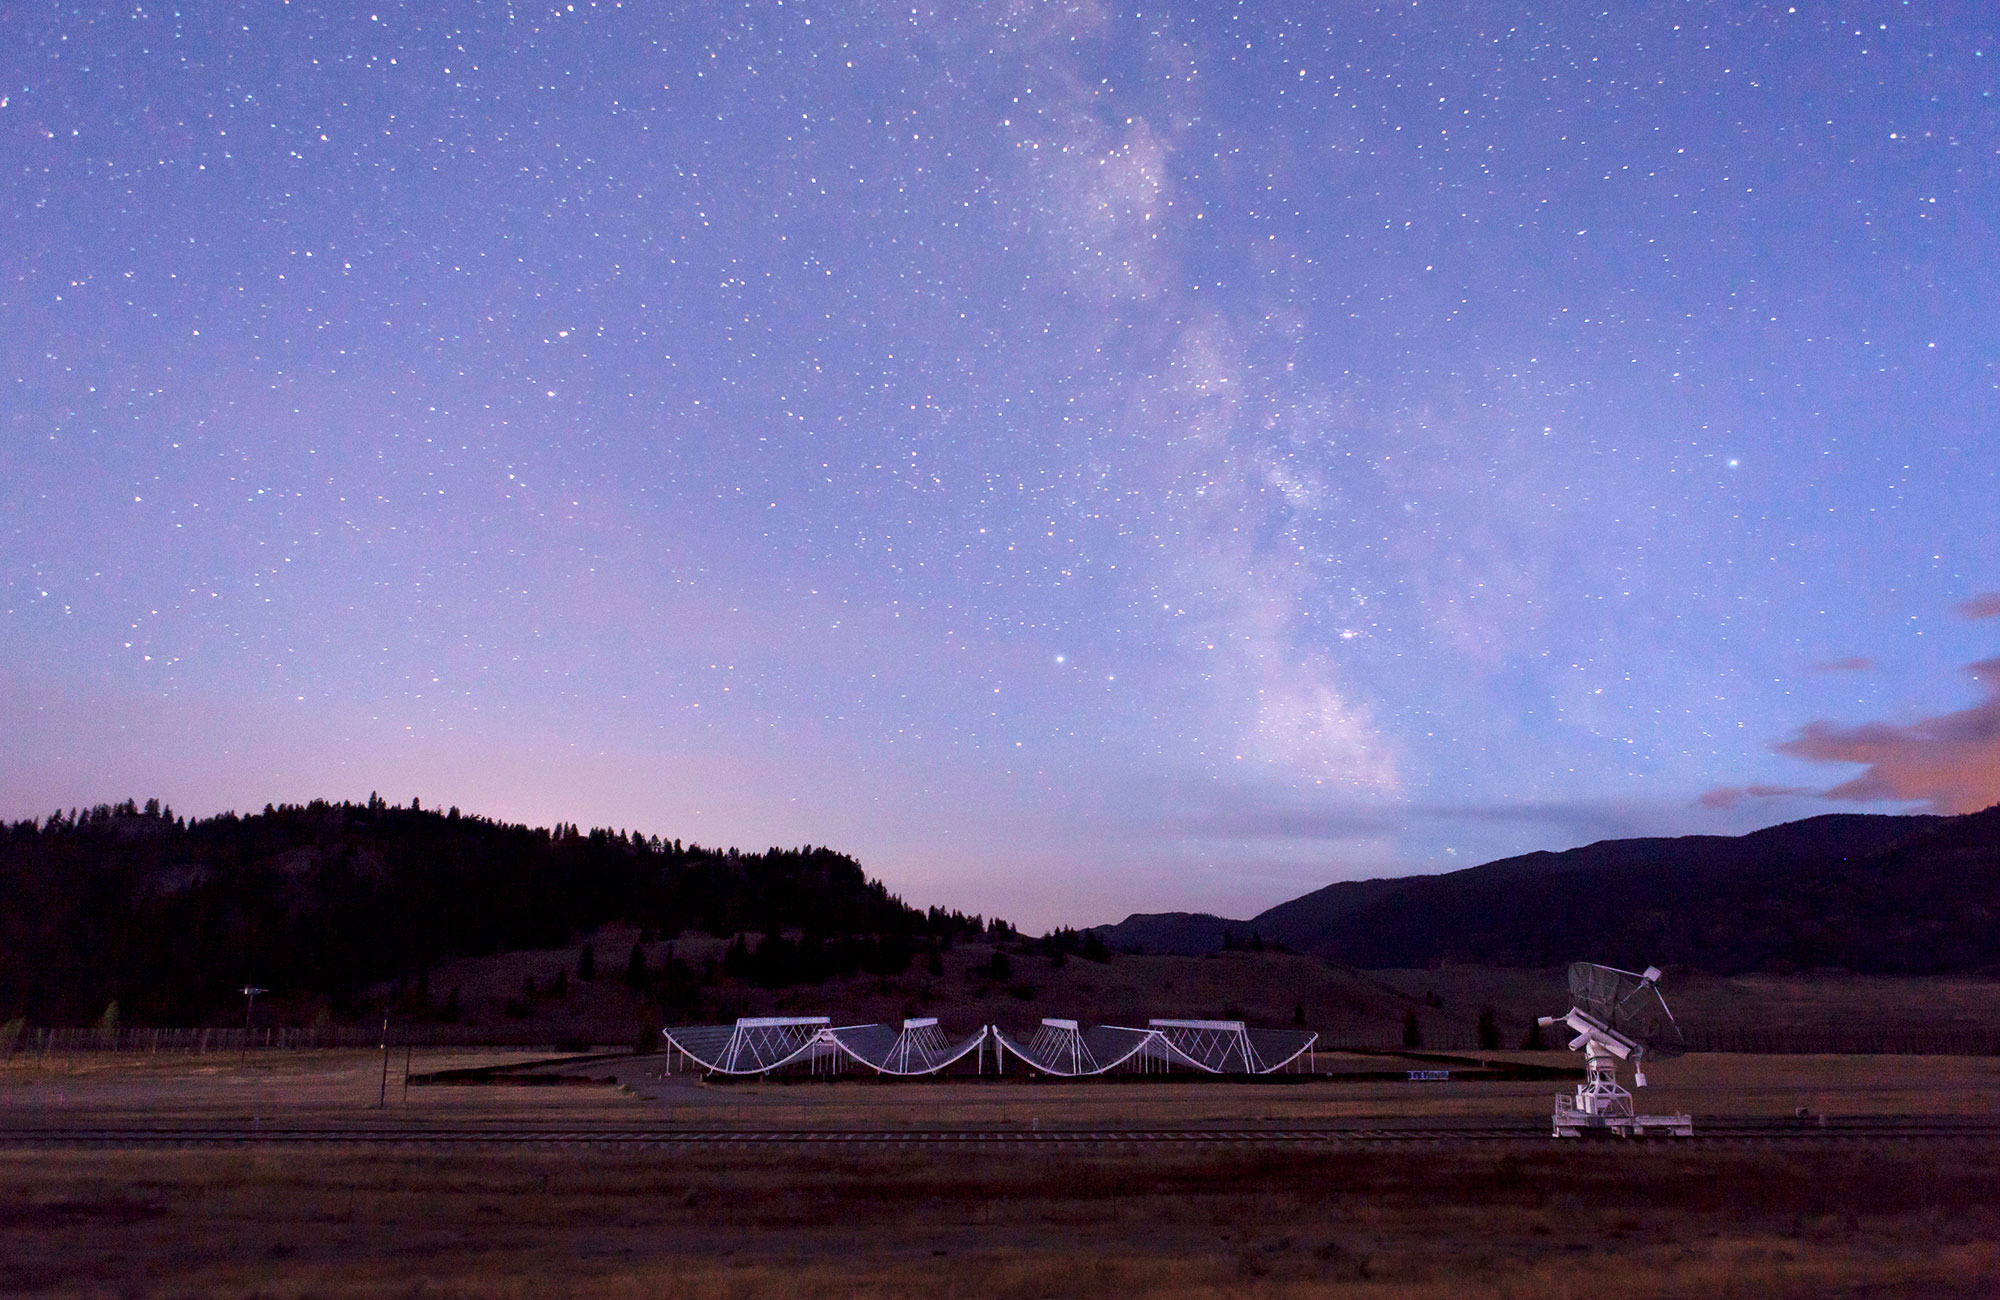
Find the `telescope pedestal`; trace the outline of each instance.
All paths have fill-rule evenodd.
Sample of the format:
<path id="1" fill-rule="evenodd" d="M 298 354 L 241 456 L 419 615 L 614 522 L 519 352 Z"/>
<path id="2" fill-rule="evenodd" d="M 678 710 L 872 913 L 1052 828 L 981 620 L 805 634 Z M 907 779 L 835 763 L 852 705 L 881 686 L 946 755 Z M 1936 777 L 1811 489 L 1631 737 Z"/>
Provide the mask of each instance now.
<path id="1" fill-rule="evenodd" d="M 1628 1137 L 1662 1134 L 1670 1136 L 1693 1136 L 1691 1115 L 1636 1115 L 1632 1094 L 1617 1081 L 1617 1056 L 1594 1040 L 1586 1044 L 1586 1081 L 1576 1087 L 1574 1098 L 1563 1094 L 1556 1095 L 1553 1119 L 1553 1136 L 1560 1138 L 1601 1134 Z"/>

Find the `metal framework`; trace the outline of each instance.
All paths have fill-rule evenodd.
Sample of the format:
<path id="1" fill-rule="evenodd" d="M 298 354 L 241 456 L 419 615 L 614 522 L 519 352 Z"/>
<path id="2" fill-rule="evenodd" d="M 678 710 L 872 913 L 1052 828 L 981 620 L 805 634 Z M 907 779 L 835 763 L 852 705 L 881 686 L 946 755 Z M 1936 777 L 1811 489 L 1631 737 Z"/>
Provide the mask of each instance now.
<path id="1" fill-rule="evenodd" d="M 804 1066 L 817 1072 L 837 1072 L 849 1061 L 881 1074 L 908 1077 L 938 1073 L 984 1046 L 989 1031 L 985 1028 L 955 1044 L 945 1037 L 935 1018 L 905 1019 L 900 1029 L 881 1024 L 832 1026 L 828 1016 L 740 1018 L 732 1025 L 675 1027 L 661 1031 L 669 1047 L 669 1069 L 675 1053 L 709 1073 L 731 1076 L 767 1075 L 783 1069 Z"/>
<path id="2" fill-rule="evenodd" d="M 1312 1048 L 1318 1034 L 1299 1030 L 1251 1030 L 1241 1020 L 1184 1020 L 1152 1018 L 1147 1025 L 1159 1033 L 1177 1058 L 1196 1069 L 1214 1073 L 1268 1074 L 1286 1068 Z"/>
<path id="3" fill-rule="evenodd" d="M 1248 1029 L 1241 1021 L 1150 1020 L 1147 1028 L 1102 1025 L 1086 1027 L 1071 1019 L 1045 1018 L 1025 1044 L 991 1025 L 953 1042 L 933 1017 L 905 1019 L 901 1024 L 832 1025 L 829 1017 L 742 1017 L 732 1025 L 686 1026 L 664 1029 L 670 1071 L 676 1058 L 708 1073 L 736 1077 L 765 1075 L 794 1068 L 835 1074 L 852 1062 L 887 1077 L 936 1075 L 977 1052 L 977 1072 L 985 1073 L 985 1047 L 992 1041 L 995 1072 L 1004 1074 L 1008 1055 L 1032 1071 L 1061 1078 L 1081 1078 L 1123 1069 L 1154 1073 L 1182 1069 L 1213 1075 L 1268 1074 L 1295 1064 L 1314 1044 L 1318 1035 L 1304 1031 Z"/>
<path id="4" fill-rule="evenodd" d="M 1009 1053 L 1033 1070 L 1059 1077 L 1083 1077 L 1125 1068 L 1146 1072 L 1186 1069 L 1209 1074 L 1268 1074 L 1292 1065 L 1312 1047 L 1318 1035 L 1307 1031 L 1250 1030 L 1242 1022 L 1151 1019 L 1145 1029 L 1120 1026 L 1081 1027 L 1075 1020 L 1044 1019 L 1026 1045 L 995 1028 L 993 1032 L 1002 1066 Z"/>
<path id="5" fill-rule="evenodd" d="M 740 1017 L 733 1025 L 676 1027 L 661 1031 L 670 1047 L 711 1073 L 735 1076 L 764 1074 L 798 1063 L 816 1064 L 829 1053 L 829 1017 Z"/>
<path id="6" fill-rule="evenodd" d="M 1103 1026 L 1085 1029 L 1072 1019 L 1044 1018 L 1026 1045 L 994 1027 L 992 1031 L 996 1044 L 996 1068 L 1004 1073 L 1006 1055 L 1011 1054 L 1034 1071 L 1057 1077 L 1080 1077 L 1102 1074 L 1131 1062 L 1141 1069 L 1166 1067 L 1165 1059 L 1155 1050 L 1157 1035 L 1149 1031 Z"/>
<path id="7" fill-rule="evenodd" d="M 888 1025 L 877 1024 L 846 1027 L 827 1031 L 832 1041 L 847 1057 L 885 1076 L 910 1077 L 936 1074 L 984 1047 L 989 1031 L 983 1026 L 974 1034 L 954 1043 L 948 1039 L 934 1017 L 904 1019 L 899 1031 Z"/>

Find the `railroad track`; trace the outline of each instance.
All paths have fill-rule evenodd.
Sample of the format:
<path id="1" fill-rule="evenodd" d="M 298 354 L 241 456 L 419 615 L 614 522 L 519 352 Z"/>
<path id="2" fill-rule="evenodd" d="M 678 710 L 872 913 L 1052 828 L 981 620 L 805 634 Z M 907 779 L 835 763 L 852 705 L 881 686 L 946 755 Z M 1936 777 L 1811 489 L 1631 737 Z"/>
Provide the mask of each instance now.
<path id="1" fill-rule="evenodd" d="M 871 1148 L 926 1146 L 991 1150 L 1011 1148 L 1135 1148 L 1232 1145 L 1333 1146 L 1382 1143 L 1545 1143 L 1553 1141 L 1546 1121 L 1495 1124 L 1390 1124 L 1367 1126 L 1243 1128 L 1050 1129 L 937 1128 L 933 1129 L 485 1128 L 214 1126 L 47 1126 L 0 1128 L 0 1147 L 215 1147 L 285 1145 L 492 1148 L 514 1146 L 623 1148 Z M 1697 1119 L 1694 1139 L 1648 1138 L 1644 1142 L 1810 1142 L 1872 1140 L 2000 1140 L 2000 1119 L 1920 1119 L 1852 1117 L 1826 1120 Z"/>

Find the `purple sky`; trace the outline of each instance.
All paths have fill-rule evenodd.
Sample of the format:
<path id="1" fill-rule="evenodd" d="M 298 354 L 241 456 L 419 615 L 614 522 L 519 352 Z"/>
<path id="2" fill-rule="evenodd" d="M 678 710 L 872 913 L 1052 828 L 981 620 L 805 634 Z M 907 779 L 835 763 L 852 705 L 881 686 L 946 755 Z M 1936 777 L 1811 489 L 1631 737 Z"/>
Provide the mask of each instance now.
<path id="1" fill-rule="evenodd" d="M 2000 792 L 2000 20 L 1986 4 L 1287 5 L 765 4 L 4 7 L 0 31 L 0 816 L 158 794 L 186 814 L 379 792 L 530 821 L 575 820 L 750 847 L 813 841 L 848 849 L 912 901 L 998 912 L 1034 928 L 1175 907 L 1245 914 L 1340 877 L 1441 869 L 1618 834 L 1731 831 L 1833 809 L 1973 809 Z"/>

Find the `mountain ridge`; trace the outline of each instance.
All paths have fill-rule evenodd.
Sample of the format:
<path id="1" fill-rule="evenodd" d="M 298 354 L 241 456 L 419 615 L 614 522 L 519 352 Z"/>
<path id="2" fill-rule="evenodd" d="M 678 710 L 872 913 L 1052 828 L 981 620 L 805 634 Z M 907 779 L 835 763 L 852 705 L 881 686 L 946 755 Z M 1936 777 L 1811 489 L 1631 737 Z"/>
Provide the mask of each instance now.
<path id="1" fill-rule="evenodd" d="M 2000 806 L 1959 816 L 1830 813 L 1737 836 L 1650 837 L 1600 841 L 1563 851 L 1537 851 L 1448 873 L 1335 882 L 1241 921 L 1197 912 L 1137 914 L 1094 931 L 1114 947 L 1197 954 L 1248 941 L 1275 943 L 1357 968 L 1418 967 L 1446 963 L 1535 967 L 1588 958 L 1620 964 L 1675 963 L 1726 974 L 1758 969 L 1833 968 L 1884 974 L 1958 973 L 2000 967 L 2000 938 L 1991 922 L 2000 914 Z"/>

